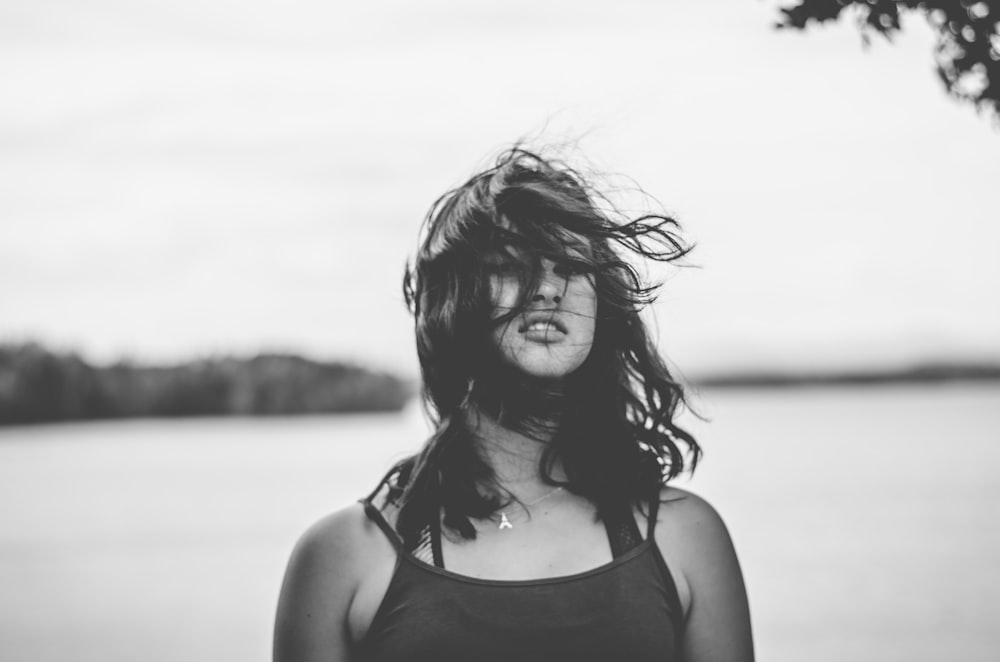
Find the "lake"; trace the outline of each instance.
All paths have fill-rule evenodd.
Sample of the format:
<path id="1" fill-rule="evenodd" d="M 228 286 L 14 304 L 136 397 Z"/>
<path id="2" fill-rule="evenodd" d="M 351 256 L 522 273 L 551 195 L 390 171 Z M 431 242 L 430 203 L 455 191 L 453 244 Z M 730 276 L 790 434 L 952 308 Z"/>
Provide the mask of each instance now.
<path id="1" fill-rule="evenodd" d="M 366 494 L 390 464 L 417 446 L 427 430 L 418 408 L 396 415 L 251 419 L 151 420 L 0 429 L 0 657 L 6 662 L 269 661 L 272 619 L 285 562 L 298 535 L 315 519 Z M 1000 385 L 946 385 L 883 388 L 734 391 L 705 390 L 693 399 L 706 421 L 686 417 L 706 451 L 695 478 L 677 483 L 711 500 L 727 521 L 743 565 L 751 603 L 758 660 L 781 662 L 852 660 L 958 662 L 1000 660 Z"/>

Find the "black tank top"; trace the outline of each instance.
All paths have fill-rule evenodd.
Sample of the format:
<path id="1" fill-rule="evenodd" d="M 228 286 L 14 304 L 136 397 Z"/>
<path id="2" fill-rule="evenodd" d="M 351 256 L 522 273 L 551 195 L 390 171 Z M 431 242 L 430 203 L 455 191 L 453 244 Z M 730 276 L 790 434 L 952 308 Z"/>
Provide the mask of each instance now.
<path id="1" fill-rule="evenodd" d="M 669 662 L 680 658 L 681 608 L 675 585 L 653 536 L 659 500 L 652 499 L 646 538 L 620 555 L 614 524 L 606 522 L 614 558 L 602 566 L 573 575 L 531 580 L 487 580 L 460 575 L 421 560 L 404 549 L 401 538 L 368 497 L 363 502 L 367 516 L 379 526 L 397 550 L 397 562 L 389 587 L 357 652 L 363 662 L 396 662 L 405 660 L 498 662 L 569 661 L 577 662 L 648 661 Z M 629 522 L 634 530 L 636 525 L 629 512 Z"/>

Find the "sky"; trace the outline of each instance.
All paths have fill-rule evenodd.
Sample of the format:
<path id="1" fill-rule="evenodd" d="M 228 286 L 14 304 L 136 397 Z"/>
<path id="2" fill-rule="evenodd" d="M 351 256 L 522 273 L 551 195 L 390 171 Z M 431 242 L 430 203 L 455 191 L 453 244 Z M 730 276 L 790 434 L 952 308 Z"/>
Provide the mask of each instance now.
<path id="1" fill-rule="evenodd" d="M 666 282 L 649 316 L 665 355 L 685 374 L 768 368 L 890 367 L 928 359 L 1000 360 L 999 227 L 994 192 L 1000 177 L 1000 128 L 945 95 L 933 72 L 933 35 L 921 17 L 912 17 L 892 45 L 878 38 L 865 50 L 850 20 L 800 33 L 772 30 L 778 3 L 755 0 L 648 2 L 337 2 L 248 0 L 51 0 L 0 6 L 0 341 L 37 340 L 100 362 L 124 358 L 153 362 L 284 350 L 322 359 L 352 360 L 408 374 L 417 372 L 412 323 L 402 302 L 400 279 L 428 205 L 520 137 L 555 146 L 610 185 L 633 180 L 679 221 L 695 249 L 685 267 L 652 273 Z"/>

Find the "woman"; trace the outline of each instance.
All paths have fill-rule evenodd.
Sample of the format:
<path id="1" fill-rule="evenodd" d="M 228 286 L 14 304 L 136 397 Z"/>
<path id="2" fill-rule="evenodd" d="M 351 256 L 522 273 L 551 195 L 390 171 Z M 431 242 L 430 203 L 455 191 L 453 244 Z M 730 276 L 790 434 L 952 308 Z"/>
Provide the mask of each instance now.
<path id="1" fill-rule="evenodd" d="M 414 315 L 425 400 L 436 428 L 420 452 L 396 465 L 368 498 L 319 522 L 303 536 L 292 555 L 279 601 L 275 639 L 275 662 L 422 660 L 668 660 L 741 662 L 753 659 L 747 599 L 739 567 L 727 530 L 713 508 L 697 496 L 666 484 L 701 455 L 696 441 L 673 421 L 684 395 L 653 346 L 638 311 L 651 301 L 655 287 L 644 286 L 627 256 L 671 262 L 687 253 L 670 219 L 653 215 L 623 222 L 575 170 L 515 147 L 489 168 L 440 198 L 427 214 L 420 252 L 404 278 L 405 299 Z"/>

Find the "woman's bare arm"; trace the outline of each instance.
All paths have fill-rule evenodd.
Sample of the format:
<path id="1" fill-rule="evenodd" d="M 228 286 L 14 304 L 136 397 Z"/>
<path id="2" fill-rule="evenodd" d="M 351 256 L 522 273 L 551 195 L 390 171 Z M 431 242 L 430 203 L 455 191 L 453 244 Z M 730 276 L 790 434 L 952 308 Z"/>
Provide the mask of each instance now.
<path id="1" fill-rule="evenodd" d="M 325 517 L 311 527 L 298 541 L 289 561 L 279 599 L 275 624 L 273 662 L 345 662 L 350 660 L 351 637 L 348 619 L 350 608 L 359 584 L 359 547 L 364 535 L 364 514 L 359 504 Z"/>
<path id="2" fill-rule="evenodd" d="M 713 507 L 701 498 L 683 490 L 669 488 L 665 493 L 656 534 L 657 542 L 673 569 L 682 573 L 690 592 L 683 642 L 683 659 L 687 662 L 753 662 L 754 656 L 748 602 L 741 570 L 731 539 L 723 521 Z"/>

